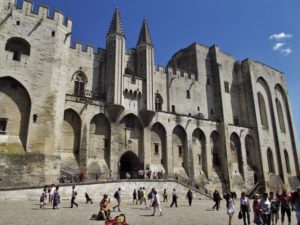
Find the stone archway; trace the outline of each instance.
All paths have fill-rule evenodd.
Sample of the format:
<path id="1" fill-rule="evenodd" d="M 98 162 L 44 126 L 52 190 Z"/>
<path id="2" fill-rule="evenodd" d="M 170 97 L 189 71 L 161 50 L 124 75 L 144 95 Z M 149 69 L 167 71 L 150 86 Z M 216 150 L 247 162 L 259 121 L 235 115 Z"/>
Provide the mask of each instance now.
<path id="1" fill-rule="evenodd" d="M 156 172 L 161 172 L 162 169 L 166 172 L 167 172 L 167 167 L 168 163 L 167 160 L 166 137 L 166 131 L 164 127 L 158 122 L 152 126 L 151 131 L 151 164 L 156 167 Z"/>
<path id="2" fill-rule="evenodd" d="M 31 100 L 29 95 L 27 91 L 20 82 L 14 79 L 9 77 L 0 78 L 0 132 L 8 136 L 10 141 L 3 143 L 4 147 L 8 152 L 15 153 L 22 153 L 26 150 L 28 131 L 29 124 L 30 118 L 31 104 Z M 3 144 L 0 142 L 1 146 Z"/>
<path id="3" fill-rule="evenodd" d="M 143 171 L 143 165 L 140 161 L 136 154 L 131 151 L 128 151 L 121 156 L 119 163 L 119 173 L 120 179 L 124 179 L 126 178 L 126 174 L 127 172 L 130 174 L 131 178 L 138 178 L 138 171 L 142 169 Z"/>
<path id="4" fill-rule="evenodd" d="M 192 145 L 193 161 L 193 165 L 195 173 L 195 176 L 200 175 L 204 173 L 207 177 L 208 175 L 207 160 L 206 141 L 206 137 L 204 133 L 201 129 L 197 128 L 199 129 L 194 130 L 192 137 Z"/>
<path id="5" fill-rule="evenodd" d="M 75 111 L 71 109 L 67 109 L 64 113 L 64 117 L 62 135 L 63 135 L 61 149 L 60 153 L 62 160 L 62 166 L 65 167 L 69 168 L 73 170 L 79 170 L 80 158 L 80 148 L 81 126 L 81 120 L 79 116 Z"/>

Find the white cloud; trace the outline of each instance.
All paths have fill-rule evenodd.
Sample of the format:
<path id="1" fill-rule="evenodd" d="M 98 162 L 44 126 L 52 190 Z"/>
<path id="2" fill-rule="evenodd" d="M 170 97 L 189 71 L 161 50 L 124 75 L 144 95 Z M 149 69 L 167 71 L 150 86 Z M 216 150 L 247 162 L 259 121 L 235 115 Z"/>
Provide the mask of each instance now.
<path id="1" fill-rule="evenodd" d="M 273 46 L 273 50 L 276 51 L 280 49 L 285 45 L 287 44 L 280 42 L 278 43 L 277 43 Z"/>
<path id="2" fill-rule="evenodd" d="M 284 48 L 280 50 L 280 53 L 284 55 L 285 56 L 287 56 L 292 53 L 292 50 L 289 46 L 288 48 Z"/>
<path id="3" fill-rule="evenodd" d="M 291 34 L 287 34 L 283 32 L 276 34 L 272 34 L 269 38 L 270 40 L 274 40 L 278 41 L 292 38 L 294 36 Z"/>

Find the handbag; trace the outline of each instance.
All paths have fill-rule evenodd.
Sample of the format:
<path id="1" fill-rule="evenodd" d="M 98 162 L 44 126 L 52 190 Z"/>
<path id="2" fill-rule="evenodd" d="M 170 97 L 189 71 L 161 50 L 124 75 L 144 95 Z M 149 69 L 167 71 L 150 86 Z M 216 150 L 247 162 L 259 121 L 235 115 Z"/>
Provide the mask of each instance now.
<path id="1" fill-rule="evenodd" d="M 242 212 L 240 210 L 238 214 L 238 219 L 242 219 L 243 217 Z"/>

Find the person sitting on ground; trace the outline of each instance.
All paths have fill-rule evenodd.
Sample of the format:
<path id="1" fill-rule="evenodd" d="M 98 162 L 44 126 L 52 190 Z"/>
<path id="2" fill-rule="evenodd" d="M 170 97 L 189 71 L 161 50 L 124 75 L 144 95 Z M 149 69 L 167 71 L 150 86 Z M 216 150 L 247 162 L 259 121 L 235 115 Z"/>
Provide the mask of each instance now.
<path id="1" fill-rule="evenodd" d="M 93 204 L 93 201 L 92 200 L 86 192 L 85 193 L 86 203 L 87 205 L 90 201 L 91 204 Z"/>
<path id="2" fill-rule="evenodd" d="M 109 202 L 110 204 L 110 201 L 107 194 L 105 194 L 104 193 L 103 198 L 100 203 L 100 209 L 98 217 L 100 219 L 109 220 L 110 218 L 110 214 L 111 212 Z"/>

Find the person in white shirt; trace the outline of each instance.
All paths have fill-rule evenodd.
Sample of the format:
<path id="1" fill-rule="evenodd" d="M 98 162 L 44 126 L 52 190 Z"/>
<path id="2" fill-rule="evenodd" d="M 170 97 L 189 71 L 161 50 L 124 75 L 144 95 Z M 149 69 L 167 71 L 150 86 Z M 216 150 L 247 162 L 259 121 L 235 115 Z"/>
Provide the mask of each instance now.
<path id="1" fill-rule="evenodd" d="M 271 219 L 271 203 L 268 198 L 268 193 L 264 193 L 262 198 L 260 202 L 262 208 L 263 214 L 263 224 L 266 225 L 270 225 Z"/>
<path id="2" fill-rule="evenodd" d="M 51 204 L 53 200 L 53 196 L 55 191 L 55 187 L 53 183 L 50 189 L 49 196 L 49 204 Z"/>
<path id="3" fill-rule="evenodd" d="M 240 212 L 242 213 L 244 225 L 247 225 L 246 220 L 246 216 L 247 218 L 248 225 L 250 224 L 250 208 L 249 199 L 246 195 L 245 192 L 243 192 L 241 193 L 240 204 Z"/>

